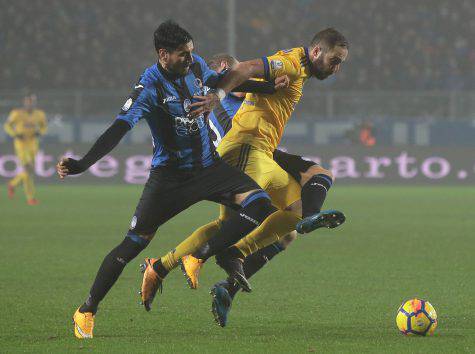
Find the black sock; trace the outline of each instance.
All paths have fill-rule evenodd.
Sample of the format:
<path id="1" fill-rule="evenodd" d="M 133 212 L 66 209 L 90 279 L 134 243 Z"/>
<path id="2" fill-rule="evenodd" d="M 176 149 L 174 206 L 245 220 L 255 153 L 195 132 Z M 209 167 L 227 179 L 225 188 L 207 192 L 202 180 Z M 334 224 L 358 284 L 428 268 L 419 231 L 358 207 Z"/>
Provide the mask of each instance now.
<path id="1" fill-rule="evenodd" d="M 248 234 L 271 214 L 278 209 L 272 206 L 269 197 L 264 191 L 261 190 L 250 194 L 242 204 L 242 208 L 235 213 L 229 218 L 223 221 L 220 229 L 217 234 L 198 250 L 193 255 L 194 257 L 205 260 L 232 245 Z"/>
<path id="2" fill-rule="evenodd" d="M 319 174 L 312 177 L 306 182 L 302 188 L 301 192 L 302 208 L 302 217 L 304 218 L 313 214 L 320 212 L 322 207 L 328 191 L 332 185 L 332 179 L 328 176 L 324 174 Z"/>
<path id="3" fill-rule="evenodd" d="M 286 249 L 278 242 L 276 242 L 258 251 L 245 258 L 243 266 L 246 278 L 250 278 L 264 266 L 268 262 L 275 256 L 281 252 Z M 232 299 L 240 289 L 239 285 L 238 285 L 232 280 L 228 279 L 228 291 Z"/>
<path id="4" fill-rule="evenodd" d="M 122 272 L 128 262 L 135 258 L 148 244 L 146 240 L 136 235 L 129 232 L 126 238 L 105 257 L 99 269 L 93 284 L 91 288 L 90 293 L 85 303 L 80 307 L 79 311 L 83 313 L 86 312 L 91 312 L 96 313 L 99 304 L 114 284 Z"/>

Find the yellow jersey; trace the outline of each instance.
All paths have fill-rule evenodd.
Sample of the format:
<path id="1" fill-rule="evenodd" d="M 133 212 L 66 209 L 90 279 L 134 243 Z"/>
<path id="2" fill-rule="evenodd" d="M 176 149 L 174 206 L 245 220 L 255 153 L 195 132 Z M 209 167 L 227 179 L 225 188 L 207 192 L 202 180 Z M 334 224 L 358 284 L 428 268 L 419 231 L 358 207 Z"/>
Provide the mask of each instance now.
<path id="1" fill-rule="evenodd" d="M 257 148 L 271 152 L 275 150 L 280 142 L 286 125 L 296 105 L 302 96 L 303 85 L 311 75 L 310 68 L 310 61 L 307 48 L 301 47 L 287 50 L 282 50 L 271 56 L 262 58 L 264 65 L 266 81 L 271 81 L 280 76 L 287 75 L 291 81 L 288 88 L 281 89 L 272 95 L 246 93 L 244 101 L 232 121 L 232 127 L 223 139 L 223 142 L 248 144 Z"/>
<path id="2" fill-rule="evenodd" d="M 4 125 L 5 132 L 14 138 L 21 134 L 21 141 L 28 141 L 36 139 L 36 134 L 42 135 L 46 133 L 47 127 L 47 122 L 45 112 L 36 108 L 30 112 L 24 109 L 15 109 L 10 112 L 8 119 Z"/>

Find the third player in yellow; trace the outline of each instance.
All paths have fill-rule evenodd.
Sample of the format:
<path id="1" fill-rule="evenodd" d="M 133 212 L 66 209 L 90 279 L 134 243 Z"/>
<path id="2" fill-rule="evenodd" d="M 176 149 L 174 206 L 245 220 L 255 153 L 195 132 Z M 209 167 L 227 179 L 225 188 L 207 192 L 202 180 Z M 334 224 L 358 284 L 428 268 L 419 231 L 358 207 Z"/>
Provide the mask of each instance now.
<path id="1" fill-rule="evenodd" d="M 38 137 L 44 135 L 47 129 L 47 121 L 44 111 L 36 108 L 37 95 L 27 95 L 24 99 L 24 104 L 22 108 L 14 109 L 10 112 L 9 116 L 4 126 L 5 131 L 14 139 L 14 144 L 15 152 L 22 166 L 23 170 L 8 183 L 8 194 L 11 199 L 14 195 L 15 187 L 23 182 L 24 190 L 29 205 L 36 205 L 38 202 L 35 196 L 35 191 L 33 179 L 35 158 L 39 148 Z"/>

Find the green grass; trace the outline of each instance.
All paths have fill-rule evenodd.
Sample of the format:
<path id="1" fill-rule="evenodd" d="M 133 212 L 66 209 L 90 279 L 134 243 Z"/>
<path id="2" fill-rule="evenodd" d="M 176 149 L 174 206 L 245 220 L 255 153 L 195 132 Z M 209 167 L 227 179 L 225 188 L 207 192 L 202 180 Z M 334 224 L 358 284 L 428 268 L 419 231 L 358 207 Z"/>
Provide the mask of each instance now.
<path id="1" fill-rule="evenodd" d="M 138 268 L 142 256 L 129 264 L 119 281 L 102 304 L 96 322 L 95 338 L 90 341 L 77 341 L 72 334 L 71 315 L 84 299 L 103 256 L 123 238 L 141 191 L 141 187 L 123 186 L 77 186 L 73 183 L 60 186 L 40 186 L 38 194 L 41 204 L 36 207 L 27 207 L 20 192 L 12 202 L 3 195 L 0 200 L 0 319 L 0 352 L 73 352 L 80 351 L 104 353 L 209 352 L 224 353 L 253 352 L 353 352 L 412 352 L 475 352 L 474 277 L 475 224 L 474 211 L 475 188 L 436 187 L 334 187 L 326 206 L 344 209 L 349 220 L 341 229 L 317 232 L 299 239 L 284 253 L 278 256 L 251 280 L 255 291 L 251 294 L 239 294 L 233 306 L 228 328 L 219 328 L 212 320 L 208 290 L 213 283 L 223 277 L 223 273 L 210 261 L 203 270 L 200 290 L 190 291 L 179 271 L 170 274 L 165 283 L 163 295 L 156 299 L 154 310 L 147 314 L 138 304 L 138 290 L 141 279 Z M 401 301 L 416 296 L 429 299 L 439 313 L 439 326 L 434 337 L 410 338 L 399 334 L 395 326 L 395 313 Z M 204 202 L 185 212 L 163 226 L 143 256 L 163 254 L 199 226 L 216 216 L 217 207 Z"/>

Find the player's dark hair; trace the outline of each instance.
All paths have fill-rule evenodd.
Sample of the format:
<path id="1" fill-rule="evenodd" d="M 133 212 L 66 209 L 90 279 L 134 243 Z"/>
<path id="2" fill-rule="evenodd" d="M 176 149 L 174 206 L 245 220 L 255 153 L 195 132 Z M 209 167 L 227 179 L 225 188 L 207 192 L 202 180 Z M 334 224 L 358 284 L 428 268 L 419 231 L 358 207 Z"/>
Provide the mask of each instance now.
<path id="1" fill-rule="evenodd" d="M 311 42 L 311 46 L 313 47 L 319 44 L 328 49 L 332 49 L 337 46 L 346 48 L 350 48 L 348 42 L 345 36 L 334 28 L 327 28 L 317 33 L 313 38 Z"/>
<path id="2" fill-rule="evenodd" d="M 171 20 L 167 20 L 159 25 L 154 34 L 154 43 L 157 53 L 159 49 L 165 49 L 169 51 L 174 51 L 179 47 L 193 40 L 191 34 L 175 22 Z"/>
<path id="3" fill-rule="evenodd" d="M 220 53 L 214 55 L 208 60 L 207 65 L 213 70 L 215 70 L 219 68 L 220 63 L 224 61 L 230 67 L 238 63 L 238 60 L 234 57 L 226 53 Z"/>

